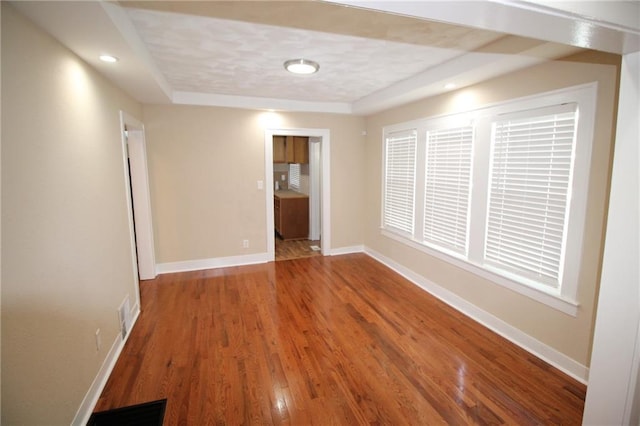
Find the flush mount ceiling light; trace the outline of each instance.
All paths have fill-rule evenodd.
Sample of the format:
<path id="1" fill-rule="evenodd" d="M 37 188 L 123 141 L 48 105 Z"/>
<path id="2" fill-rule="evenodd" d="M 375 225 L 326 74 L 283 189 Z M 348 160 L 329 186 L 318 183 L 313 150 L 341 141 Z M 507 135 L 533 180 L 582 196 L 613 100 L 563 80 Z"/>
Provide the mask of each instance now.
<path id="1" fill-rule="evenodd" d="M 115 57 L 111 55 L 105 54 L 99 56 L 99 59 L 102 61 L 110 63 L 114 63 L 118 61 L 118 58 Z"/>
<path id="2" fill-rule="evenodd" d="M 285 69 L 290 72 L 296 74 L 313 74 L 319 70 L 319 64 L 313 61 L 304 59 L 295 59 L 293 60 L 289 60 L 284 63 Z"/>

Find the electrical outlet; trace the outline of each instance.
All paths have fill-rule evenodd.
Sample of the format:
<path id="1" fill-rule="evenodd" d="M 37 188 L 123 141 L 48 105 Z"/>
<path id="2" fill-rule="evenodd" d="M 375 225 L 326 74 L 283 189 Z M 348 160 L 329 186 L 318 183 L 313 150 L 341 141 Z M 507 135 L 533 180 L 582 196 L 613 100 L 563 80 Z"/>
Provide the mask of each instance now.
<path id="1" fill-rule="evenodd" d="M 95 333 L 95 338 L 96 352 L 99 352 L 101 349 L 101 338 L 100 329 L 98 328 Z"/>
<path id="2" fill-rule="evenodd" d="M 257 188 L 258 190 L 262 190 L 264 186 L 264 181 L 262 180 L 258 180 L 257 183 Z"/>
<path id="3" fill-rule="evenodd" d="M 242 244 L 243 248 L 249 248 L 249 240 L 246 239 L 242 241 Z"/>

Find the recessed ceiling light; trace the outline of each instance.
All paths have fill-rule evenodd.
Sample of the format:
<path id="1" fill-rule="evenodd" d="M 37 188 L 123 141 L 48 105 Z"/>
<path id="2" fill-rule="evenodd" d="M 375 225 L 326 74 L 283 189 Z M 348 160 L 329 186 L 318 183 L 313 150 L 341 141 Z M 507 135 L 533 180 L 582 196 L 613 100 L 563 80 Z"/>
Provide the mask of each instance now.
<path id="1" fill-rule="evenodd" d="M 105 62 L 112 63 L 114 63 L 118 61 L 118 58 L 115 57 L 111 55 L 104 54 L 99 56 L 99 59 Z"/>
<path id="2" fill-rule="evenodd" d="M 449 83 L 445 84 L 444 88 L 447 89 L 447 90 L 456 88 L 458 86 L 454 83 Z"/>
<path id="3" fill-rule="evenodd" d="M 313 74 L 319 70 L 319 64 L 313 61 L 304 59 L 295 59 L 293 60 L 289 60 L 284 63 L 285 69 L 290 72 L 296 74 Z"/>

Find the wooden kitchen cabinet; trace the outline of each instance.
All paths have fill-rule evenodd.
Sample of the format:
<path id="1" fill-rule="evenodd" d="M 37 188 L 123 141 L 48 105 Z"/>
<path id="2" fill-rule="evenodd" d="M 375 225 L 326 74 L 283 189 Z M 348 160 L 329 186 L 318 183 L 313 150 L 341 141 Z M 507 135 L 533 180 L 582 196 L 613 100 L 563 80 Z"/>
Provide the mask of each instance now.
<path id="1" fill-rule="evenodd" d="M 273 163 L 287 163 L 286 136 L 281 136 L 273 135 Z"/>
<path id="2" fill-rule="evenodd" d="M 309 146 L 308 137 L 298 136 L 289 136 L 273 135 L 273 163 L 294 163 L 307 164 L 309 161 Z"/>
<path id="3" fill-rule="evenodd" d="M 274 195 L 274 212 L 275 230 L 283 240 L 302 239 L 308 238 L 309 230 L 309 197 L 302 194 L 290 195 L 290 193 L 286 196 Z"/>
<path id="4" fill-rule="evenodd" d="M 309 161 L 309 146 L 308 137 L 296 136 L 292 136 L 293 154 L 293 161 L 289 161 L 293 163 L 307 164 Z"/>

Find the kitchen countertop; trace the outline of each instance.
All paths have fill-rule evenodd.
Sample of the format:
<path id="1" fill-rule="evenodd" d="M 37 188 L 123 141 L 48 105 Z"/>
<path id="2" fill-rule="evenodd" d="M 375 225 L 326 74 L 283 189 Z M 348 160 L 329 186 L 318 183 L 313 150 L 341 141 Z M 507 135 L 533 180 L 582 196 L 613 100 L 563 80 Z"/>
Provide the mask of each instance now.
<path id="1" fill-rule="evenodd" d="M 276 190 L 278 191 L 274 191 L 274 196 L 282 199 L 285 198 L 308 198 L 308 195 L 298 192 L 291 190 Z"/>

